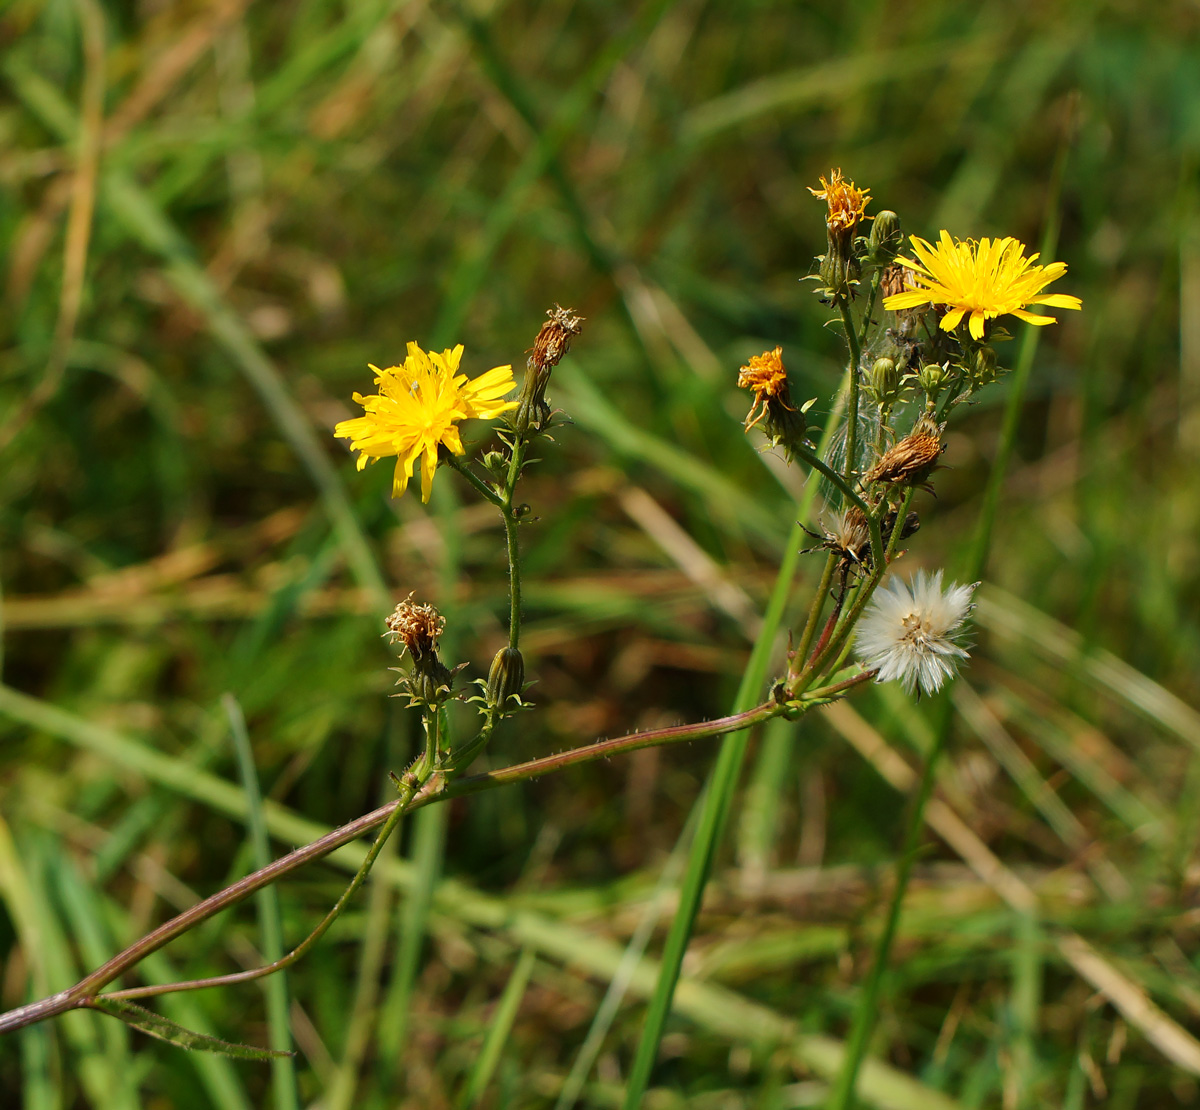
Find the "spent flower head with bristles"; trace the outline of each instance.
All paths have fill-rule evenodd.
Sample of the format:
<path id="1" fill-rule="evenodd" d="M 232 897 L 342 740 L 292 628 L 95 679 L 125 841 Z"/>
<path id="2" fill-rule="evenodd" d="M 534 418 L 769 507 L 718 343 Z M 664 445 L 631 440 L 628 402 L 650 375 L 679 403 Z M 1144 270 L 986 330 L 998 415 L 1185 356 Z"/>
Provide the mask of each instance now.
<path id="1" fill-rule="evenodd" d="M 397 498 L 405 492 L 417 459 L 421 458 L 421 499 L 428 502 L 441 447 L 458 456 L 464 453 L 457 423 L 473 418 L 490 420 L 518 406 L 502 398 L 515 387 L 510 365 L 495 367 L 474 380 L 458 372 L 463 350 L 462 344 L 441 353 L 427 352 L 411 341 L 403 364 L 381 370 L 372 365 L 379 394 L 367 396 L 353 394 L 354 400 L 364 407 L 365 415 L 338 423 L 334 430 L 335 437 L 351 439 L 351 450 L 359 451 L 358 470 L 379 458 L 396 456 L 392 495 Z"/>
<path id="2" fill-rule="evenodd" d="M 946 680 L 954 676 L 961 661 L 969 657 L 964 645 L 964 625 L 973 608 L 972 597 L 978 583 L 963 585 L 953 584 L 942 590 L 942 574 L 940 570 L 930 574 L 919 570 L 910 584 L 897 579 L 876 593 L 858 625 L 856 651 L 864 666 L 877 672 L 878 682 L 900 681 L 910 695 L 918 688 L 925 693 L 937 692 Z"/>
<path id="3" fill-rule="evenodd" d="M 827 523 L 823 519 L 821 526 L 823 535 L 819 535 L 801 524 L 805 532 L 811 537 L 820 541 L 816 546 L 802 550 L 801 555 L 818 550 L 827 550 L 837 555 L 839 572 L 847 573 L 851 570 L 870 567 L 871 535 L 867 518 L 858 507 L 852 505 Z"/>
<path id="4" fill-rule="evenodd" d="M 939 325 L 945 332 L 952 332 L 966 315 L 971 337 L 979 342 L 984 338 L 986 321 L 1002 315 L 1013 315 L 1038 327 L 1056 322 L 1056 317 L 1035 315 L 1025 309 L 1031 304 L 1079 310 L 1081 299 L 1067 294 L 1042 294 L 1042 290 L 1066 271 L 1066 263 L 1054 262 L 1044 266 L 1033 265 L 1039 254 L 1026 257 L 1024 244 L 1013 238 L 958 241 L 942 230 L 936 247 L 916 236 L 909 236 L 917 260 L 900 257 L 896 260 L 910 271 L 917 288 L 885 296 L 884 309 L 897 311 L 914 309 L 926 305 L 947 307 Z"/>
<path id="5" fill-rule="evenodd" d="M 451 699 L 454 676 L 461 667 L 450 670 L 440 660 L 437 654 L 438 642 L 445 627 L 445 619 L 433 605 L 413 603 L 411 592 L 406 599 L 399 603 L 385 622 L 387 630 L 385 636 L 393 643 L 399 641 L 411 657 L 413 665 L 410 675 L 402 673 L 396 684 L 401 685 L 409 699 L 409 706 L 435 709 Z"/>
<path id="6" fill-rule="evenodd" d="M 445 628 L 445 619 L 433 605 L 413 603 L 414 594 L 410 593 L 407 598 L 397 604 L 393 612 L 385 619 L 386 631 L 383 635 L 392 643 L 399 641 L 416 663 L 436 653 L 439 639 Z"/>

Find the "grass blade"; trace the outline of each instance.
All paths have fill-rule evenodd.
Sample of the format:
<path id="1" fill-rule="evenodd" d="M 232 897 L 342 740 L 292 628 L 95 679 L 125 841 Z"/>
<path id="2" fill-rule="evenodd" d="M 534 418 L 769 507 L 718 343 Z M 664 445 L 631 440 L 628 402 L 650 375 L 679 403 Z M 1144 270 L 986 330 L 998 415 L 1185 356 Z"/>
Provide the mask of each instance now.
<path id="1" fill-rule="evenodd" d="M 272 1063 L 272 1094 L 276 1110 L 299 1110 L 299 1096 L 290 1029 L 287 969 L 266 978 L 264 982 Z M 272 859 L 263 808 L 263 802 L 250 741 L 241 707 L 232 695 L 226 694 L 221 700 L 228 719 L 247 805 L 247 824 L 253 864 L 256 869 L 267 865 Z M 255 895 L 264 960 L 271 963 L 281 959 L 285 953 L 278 892 L 274 886 L 268 886 Z M 143 1029 L 152 1035 L 160 1035 L 148 1029 Z"/>

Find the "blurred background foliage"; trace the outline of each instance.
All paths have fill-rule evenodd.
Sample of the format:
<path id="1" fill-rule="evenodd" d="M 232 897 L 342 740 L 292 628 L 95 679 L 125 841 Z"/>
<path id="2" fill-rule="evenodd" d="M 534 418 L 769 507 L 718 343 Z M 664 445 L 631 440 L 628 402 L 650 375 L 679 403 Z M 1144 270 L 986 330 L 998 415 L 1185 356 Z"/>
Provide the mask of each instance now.
<path id="1" fill-rule="evenodd" d="M 570 417 L 526 481 L 527 657 L 539 711 L 505 727 L 486 758 L 498 766 L 606 735 L 727 712 L 805 480 L 742 433 L 736 369 L 748 356 L 781 343 L 796 395 L 827 411 L 841 375 L 842 346 L 804 278 L 824 245 L 822 206 L 804 188 L 837 165 L 920 235 L 1014 235 L 1035 246 L 1050 219 L 1083 309 L 1044 333 L 1000 514 L 940 798 L 974 840 L 934 828 L 910 893 L 875 1043 L 871 1105 L 1158 1107 L 1198 1102 L 1200 965 L 1196 964 L 1200 612 L 1200 71 L 1195 3 L 955 3 L 427 2 L 11 0 L 0 13 L 0 223 L 5 291 L 0 323 L 0 582 L 3 588 L 0 871 L 4 1006 L 60 989 L 162 918 L 255 866 L 245 786 L 219 696 L 232 691 L 245 713 L 275 853 L 377 805 L 415 745 L 413 720 L 389 694 L 394 653 L 378 636 L 392 601 L 413 591 L 448 614 L 447 657 L 482 669 L 503 638 L 504 568 L 498 518 L 444 472 L 429 504 L 388 500 L 388 465 L 359 474 L 330 430 L 406 344 L 465 345 L 469 372 L 523 360 L 548 306 L 561 301 L 589 319 L 549 392 Z M 189 1055 L 82 1013 L 0 1044 L 0 1087 L 28 1107 L 607 1106 L 618 1100 L 653 970 L 618 964 L 631 936 L 652 961 L 670 913 L 674 847 L 715 750 L 702 745 L 637 755 L 422 812 L 365 897 L 273 998 L 255 985 L 164 1000 L 164 1014 L 224 1037 L 266 1043 L 290 1030 L 300 1054 L 291 1069 Z M 830 1074 L 823 1037 L 843 1038 L 884 907 L 911 774 L 929 737 L 926 708 L 879 687 L 840 710 L 758 737 L 647 1105 L 721 1107 L 819 1106 Z M 1004 382 L 959 414 L 907 562 L 951 568 L 968 540 L 997 440 Z M 145 979 L 210 974 L 259 961 L 260 917 L 243 907 L 148 962 Z M 294 943 L 335 898 L 345 871 L 321 864 L 278 890 L 285 937 Z M 1005 875 L 1035 892 L 1037 913 L 1020 912 Z M 794 596 L 798 613 L 821 568 L 810 556 Z"/>

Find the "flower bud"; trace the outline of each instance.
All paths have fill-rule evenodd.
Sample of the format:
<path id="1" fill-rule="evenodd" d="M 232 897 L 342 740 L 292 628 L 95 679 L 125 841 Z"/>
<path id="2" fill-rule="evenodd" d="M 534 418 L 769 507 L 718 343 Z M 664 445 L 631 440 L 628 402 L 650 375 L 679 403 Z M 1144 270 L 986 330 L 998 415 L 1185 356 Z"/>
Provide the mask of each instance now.
<path id="1" fill-rule="evenodd" d="M 869 240 L 869 258 L 876 266 L 887 266 L 892 262 L 901 246 L 902 235 L 900 219 L 896 213 L 890 210 L 884 210 L 877 214 L 873 223 Z"/>
<path id="2" fill-rule="evenodd" d="M 490 667 L 486 688 L 486 703 L 490 709 L 503 711 L 507 706 L 509 698 L 515 696 L 519 699 L 524 683 L 524 664 L 522 654 L 517 648 L 506 646 L 495 654 Z"/>
<path id="3" fill-rule="evenodd" d="M 978 388 L 990 384 L 997 379 L 997 358 L 995 349 L 985 346 L 979 348 L 976 353 L 972 375 L 973 384 Z"/>
<path id="4" fill-rule="evenodd" d="M 925 364 L 916 375 L 918 384 L 927 396 L 928 402 L 931 406 L 935 404 L 940 393 L 949 381 L 949 371 L 947 366 L 935 364 Z"/>
<path id="5" fill-rule="evenodd" d="M 899 400 L 902 392 L 901 373 L 894 359 L 887 357 L 879 357 L 873 364 L 867 376 L 866 383 L 867 391 L 874 403 L 881 407 L 890 408 Z"/>

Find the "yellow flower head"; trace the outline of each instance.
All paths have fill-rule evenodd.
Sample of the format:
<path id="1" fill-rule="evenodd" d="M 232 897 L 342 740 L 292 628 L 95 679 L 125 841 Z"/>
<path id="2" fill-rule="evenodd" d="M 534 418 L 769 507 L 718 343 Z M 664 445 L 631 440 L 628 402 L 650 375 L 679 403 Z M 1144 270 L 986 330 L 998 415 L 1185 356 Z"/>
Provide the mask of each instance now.
<path id="1" fill-rule="evenodd" d="M 985 321 L 1008 313 L 1040 327 L 1057 321 L 1055 317 L 1036 315 L 1025 310 L 1027 305 L 1040 305 L 1079 310 L 1081 299 L 1065 294 L 1044 294 L 1040 291 L 1066 271 L 1066 263 L 1055 262 L 1045 266 L 1033 265 L 1039 255 L 1025 256 L 1025 246 L 1014 238 L 957 241 L 943 229 L 936 247 L 913 235 L 910 239 L 917 261 L 901 257 L 896 260 L 910 270 L 918 288 L 884 297 L 884 307 L 889 310 L 913 309 L 923 305 L 943 305 L 949 308 L 939 324 L 944 331 L 953 331 L 968 313 L 970 335 L 977 341 L 984 338 Z"/>
<path id="2" fill-rule="evenodd" d="M 860 190 L 855 186 L 854 182 L 845 180 L 842 175 L 842 171 L 838 168 L 832 170 L 828 182 L 823 175 L 819 178 L 821 189 L 808 188 L 815 197 L 826 200 L 828 205 L 827 226 L 831 229 L 853 230 L 865 216 L 865 208 L 871 201 L 869 188 Z"/>
<path id="3" fill-rule="evenodd" d="M 335 437 L 351 439 L 351 449 L 359 451 L 358 470 L 378 458 L 396 456 L 392 497 L 403 495 L 418 457 L 422 459 L 421 474 L 422 502 L 428 502 L 440 445 L 458 456 L 465 453 L 456 423 L 469 418 L 491 419 L 516 407 L 516 402 L 501 400 L 515 385 L 510 366 L 495 367 L 472 381 L 457 373 L 463 350 L 462 344 L 438 354 L 424 351 L 411 341 L 404 364 L 381 370 L 372 365 L 379 394 L 365 397 L 355 392 L 353 399 L 365 408 L 364 416 L 340 422 L 334 429 Z"/>
<path id="4" fill-rule="evenodd" d="M 755 401 L 746 419 L 745 426 L 747 432 L 768 415 L 767 405 L 769 400 L 777 400 L 785 409 L 792 410 L 788 389 L 787 374 L 781 359 L 781 346 L 773 350 L 750 358 L 747 365 L 740 368 L 737 385 L 742 388 L 752 389 L 755 395 Z"/>

